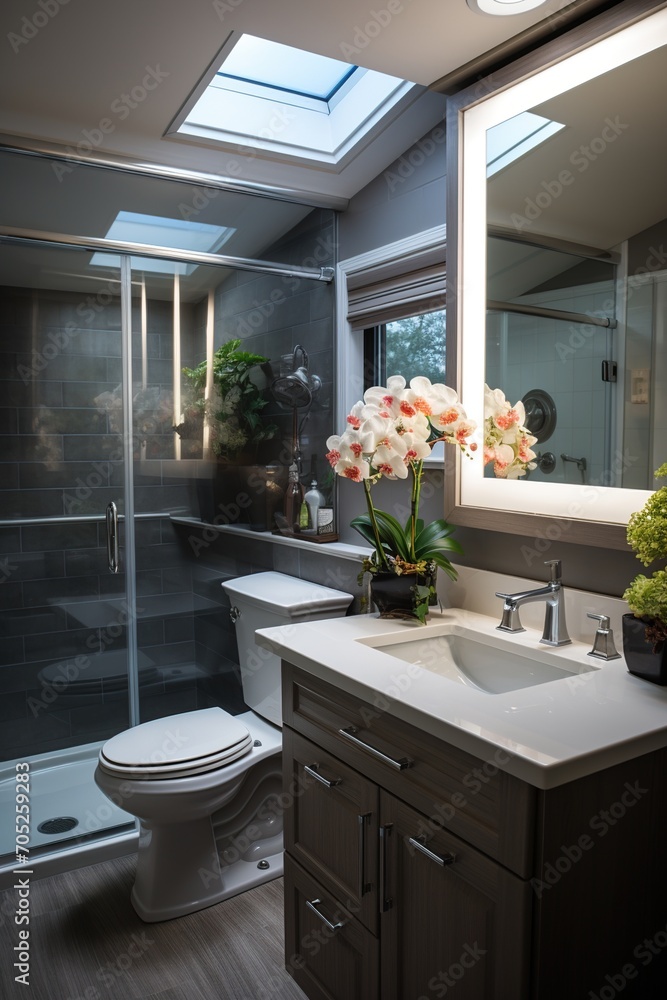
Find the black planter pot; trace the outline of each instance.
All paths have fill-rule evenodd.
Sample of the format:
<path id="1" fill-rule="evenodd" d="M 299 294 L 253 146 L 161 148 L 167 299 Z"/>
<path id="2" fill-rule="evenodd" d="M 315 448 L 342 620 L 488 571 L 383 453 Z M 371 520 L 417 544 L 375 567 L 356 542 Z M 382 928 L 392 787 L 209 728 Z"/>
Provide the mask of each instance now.
<path id="1" fill-rule="evenodd" d="M 420 620 L 416 612 L 416 596 L 413 589 L 417 586 L 430 586 L 435 584 L 435 574 L 405 574 L 399 575 L 389 572 L 380 572 L 373 574 L 371 580 L 371 593 L 372 599 L 378 610 L 381 618 L 390 619 L 411 619 L 416 621 Z"/>
<path id="2" fill-rule="evenodd" d="M 650 623 L 631 614 L 624 614 L 622 618 L 623 646 L 626 663 L 629 672 L 644 679 L 660 685 L 667 685 L 667 642 L 658 643 L 655 653 L 653 649 L 653 642 L 646 641 L 645 634 L 646 626 Z"/>

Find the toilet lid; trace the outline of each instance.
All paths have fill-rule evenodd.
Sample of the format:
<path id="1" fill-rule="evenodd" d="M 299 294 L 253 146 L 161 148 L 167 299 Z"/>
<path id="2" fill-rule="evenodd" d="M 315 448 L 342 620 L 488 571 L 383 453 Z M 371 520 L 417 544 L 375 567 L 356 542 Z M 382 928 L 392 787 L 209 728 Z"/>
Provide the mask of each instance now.
<path id="1" fill-rule="evenodd" d="M 252 748 L 253 738 L 244 724 L 221 709 L 215 707 L 162 718 L 144 723 L 117 735 L 104 744 L 100 753 L 99 763 L 104 770 L 118 776 L 151 779 L 195 775 L 224 766 L 245 755 Z"/>

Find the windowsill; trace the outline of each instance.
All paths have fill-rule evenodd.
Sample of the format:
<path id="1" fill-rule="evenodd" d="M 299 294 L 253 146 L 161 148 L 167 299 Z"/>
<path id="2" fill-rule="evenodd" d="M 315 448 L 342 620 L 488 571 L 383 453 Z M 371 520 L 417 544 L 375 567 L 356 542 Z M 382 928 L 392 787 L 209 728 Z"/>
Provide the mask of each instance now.
<path id="1" fill-rule="evenodd" d="M 278 545 L 294 547 L 312 552 L 320 552 L 325 555 L 332 555 L 339 558 L 360 562 L 372 552 L 371 548 L 341 542 L 321 543 L 315 543 L 296 537 L 290 537 L 266 531 L 256 531 L 241 526 L 224 524 L 216 525 L 204 522 L 197 518 L 171 515 L 171 522 L 195 528 L 213 531 L 217 533 L 234 535 L 244 538 L 250 538 Z"/>

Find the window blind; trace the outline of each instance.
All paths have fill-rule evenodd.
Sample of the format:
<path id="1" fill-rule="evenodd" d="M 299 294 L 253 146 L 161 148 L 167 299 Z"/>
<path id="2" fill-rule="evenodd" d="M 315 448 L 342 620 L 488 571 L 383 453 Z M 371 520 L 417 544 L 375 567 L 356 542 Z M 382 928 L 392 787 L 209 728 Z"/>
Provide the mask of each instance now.
<path id="1" fill-rule="evenodd" d="M 445 305 L 445 244 L 386 262 L 348 275 L 348 320 L 353 330 L 360 330 L 417 314 L 443 309 Z"/>

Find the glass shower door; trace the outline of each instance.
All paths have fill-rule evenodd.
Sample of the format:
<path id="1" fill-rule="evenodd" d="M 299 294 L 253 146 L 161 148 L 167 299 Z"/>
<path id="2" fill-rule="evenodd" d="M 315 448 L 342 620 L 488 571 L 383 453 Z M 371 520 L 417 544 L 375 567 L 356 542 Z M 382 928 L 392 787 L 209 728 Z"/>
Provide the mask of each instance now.
<path id="1" fill-rule="evenodd" d="M 81 251 L 11 245 L 0 248 L 0 349 L 2 356 L 0 403 L 2 475 L 0 485 L 0 812 L 7 825 L 0 830 L 0 858 L 14 851 L 13 801 L 5 808 L 17 761 L 29 762 L 31 774 L 31 850 L 131 821 L 127 814 L 112 806 L 98 791 L 91 777 L 100 743 L 131 725 L 128 641 L 133 616 L 125 570 L 125 471 L 120 271 L 106 255 Z"/>

